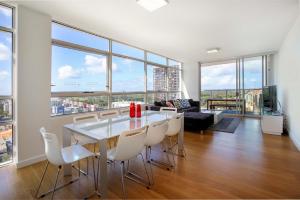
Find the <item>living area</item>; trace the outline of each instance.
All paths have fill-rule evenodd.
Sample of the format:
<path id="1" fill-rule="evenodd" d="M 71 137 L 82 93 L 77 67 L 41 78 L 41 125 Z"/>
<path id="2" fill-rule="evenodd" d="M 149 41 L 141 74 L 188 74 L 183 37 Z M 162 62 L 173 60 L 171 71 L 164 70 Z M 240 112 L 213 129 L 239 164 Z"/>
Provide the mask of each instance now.
<path id="1" fill-rule="evenodd" d="M 300 65 L 300 0 L 84 0 L 0 1 L 0 199 L 274 199 L 299 199 L 300 169 L 299 83 Z"/>

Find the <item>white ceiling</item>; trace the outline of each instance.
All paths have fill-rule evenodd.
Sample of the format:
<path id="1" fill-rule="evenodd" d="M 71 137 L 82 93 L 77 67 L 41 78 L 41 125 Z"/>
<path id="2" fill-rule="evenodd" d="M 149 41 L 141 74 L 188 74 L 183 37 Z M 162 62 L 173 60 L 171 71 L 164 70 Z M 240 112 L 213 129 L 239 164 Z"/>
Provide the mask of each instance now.
<path id="1" fill-rule="evenodd" d="M 133 0 L 54 0 L 24 1 L 16 1 L 23 5 L 50 15 L 56 20 L 121 41 L 186 62 L 194 62 L 199 61 L 204 62 L 230 58 L 238 56 L 278 50 L 285 36 L 292 26 L 299 12 L 298 0 L 169 0 L 170 4 L 152 13 L 147 11 L 141 7 Z M 217 54 L 207 55 L 206 49 L 217 47 L 221 48 L 221 52 Z"/>

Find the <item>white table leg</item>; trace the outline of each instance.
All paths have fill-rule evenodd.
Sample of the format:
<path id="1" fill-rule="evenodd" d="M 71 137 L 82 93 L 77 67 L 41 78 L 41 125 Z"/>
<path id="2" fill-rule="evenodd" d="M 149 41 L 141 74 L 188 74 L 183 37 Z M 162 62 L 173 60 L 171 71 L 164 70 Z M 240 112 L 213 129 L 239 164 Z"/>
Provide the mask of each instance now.
<path id="1" fill-rule="evenodd" d="M 70 130 L 66 128 L 63 128 L 63 147 L 67 147 L 71 145 L 71 134 L 72 134 Z M 71 164 L 67 164 L 69 165 L 64 165 L 63 167 L 64 171 L 64 175 L 67 176 L 73 175 L 72 174 L 72 168 Z"/>
<path id="2" fill-rule="evenodd" d="M 180 131 L 178 135 L 178 153 L 180 156 L 184 156 L 184 117 L 182 117 L 181 123 L 181 127 Z"/>
<path id="3" fill-rule="evenodd" d="M 101 197 L 102 198 L 107 198 L 108 189 L 107 166 L 107 140 L 105 139 L 99 141 L 100 149 L 100 155 L 99 159 L 100 165 L 100 171 L 98 171 L 99 175 L 99 180 L 96 181 L 100 181 L 100 186 L 98 186 L 98 190 L 100 191 Z"/>

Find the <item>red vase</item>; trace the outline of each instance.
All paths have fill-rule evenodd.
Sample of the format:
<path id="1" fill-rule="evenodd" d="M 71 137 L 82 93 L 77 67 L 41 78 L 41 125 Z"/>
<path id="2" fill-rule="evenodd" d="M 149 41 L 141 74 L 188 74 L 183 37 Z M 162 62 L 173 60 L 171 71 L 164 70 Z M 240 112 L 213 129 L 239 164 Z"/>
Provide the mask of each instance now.
<path id="1" fill-rule="evenodd" d="M 141 116 L 141 104 L 137 104 L 136 111 L 137 115 L 136 113 L 137 118 L 140 118 Z"/>
<path id="2" fill-rule="evenodd" d="M 135 117 L 135 103 L 132 102 L 130 105 L 130 117 L 133 118 Z"/>

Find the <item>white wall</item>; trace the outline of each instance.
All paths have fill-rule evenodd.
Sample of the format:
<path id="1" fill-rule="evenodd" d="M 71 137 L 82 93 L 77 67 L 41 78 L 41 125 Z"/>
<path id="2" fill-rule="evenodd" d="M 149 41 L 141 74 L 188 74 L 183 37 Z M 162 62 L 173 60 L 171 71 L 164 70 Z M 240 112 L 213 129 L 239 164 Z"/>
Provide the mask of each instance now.
<path id="1" fill-rule="evenodd" d="M 37 13 L 20 6 L 18 7 L 17 20 L 17 56 L 18 66 L 16 70 L 17 77 L 16 78 L 16 122 L 16 133 L 17 155 L 16 162 L 21 165 L 27 162 L 28 159 L 34 159 L 38 160 L 43 151 L 42 141 L 38 132 L 39 128 L 42 126 L 48 126 L 50 110 L 49 109 L 50 92 L 51 54 L 51 17 Z"/>
<path id="2" fill-rule="evenodd" d="M 51 17 L 23 7 L 19 5 L 17 16 L 17 55 L 18 67 L 16 71 L 16 113 L 16 146 L 17 154 L 16 161 L 17 167 L 23 167 L 45 159 L 43 142 L 39 131 L 40 127 L 45 126 L 47 130 L 57 134 L 62 139 L 62 128 L 64 124 L 71 123 L 73 115 L 58 117 L 50 117 L 50 105 L 51 89 L 50 85 L 51 81 Z"/>
<path id="3" fill-rule="evenodd" d="M 299 16 L 295 24 L 288 34 L 280 49 L 278 56 L 278 63 L 274 73 L 275 77 L 275 82 L 278 86 L 278 96 L 281 103 L 283 107 L 283 111 L 287 117 L 287 121 L 288 129 L 290 136 L 300 151 L 300 18 Z"/>
<path id="4" fill-rule="evenodd" d="M 199 66 L 197 62 L 186 62 L 184 63 L 183 80 L 182 87 L 183 93 L 185 98 L 191 98 L 195 100 L 199 100 L 200 83 L 199 82 Z"/>

